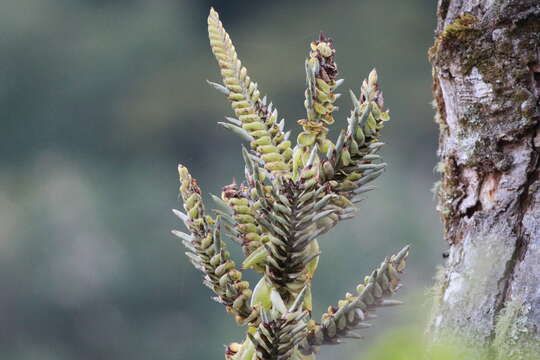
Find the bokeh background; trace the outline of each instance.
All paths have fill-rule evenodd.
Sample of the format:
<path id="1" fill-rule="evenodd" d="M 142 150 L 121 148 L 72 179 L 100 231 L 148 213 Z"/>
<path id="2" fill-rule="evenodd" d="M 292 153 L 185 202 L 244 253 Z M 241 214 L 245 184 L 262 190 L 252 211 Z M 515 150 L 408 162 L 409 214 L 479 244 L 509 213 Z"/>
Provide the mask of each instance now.
<path id="1" fill-rule="evenodd" d="M 403 326 L 421 328 L 428 309 L 427 292 L 444 247 L 431 189 L 435 180 L 437 131 L 431 106 L 431 73 L 425 52 L 432 42 L 435 19 L 435 2 L 431 0 L 252 1 L 122 0 L 2 0 L 0 10 L 0 358 L 9 360 L 126 359 L 222 359 L 223 344 L 241 340 L 242 331 L 220 305 L 216 304 L 185 257 L 180 243 L 168 231 L 182 226 L 169 211 L 178 206 L 176 165 L 179 161 L 190 167 L 206 193 L 219 193 L 222 185 L 243 177 L 239 138 L 215 124 L 232 111 L 224 97 L 206 85 L 205 79 L 219 80 L 219 74 L 207 42 L 206 18 L 210 5 L 217 8 L 250 74 L 270 96 L 296 135 L 298 119 L 303 118 L 304 63 L 309 43 L 322 30 L 335 40 L 339 68 L 346 81 L 342 89 L 358 89 L 362 79 L 376 65 L 392 119 L 385 129 L 383 154 L 390 168 L 377 183 L 379 187 L 360 208 L 359 216 L 320 239 L 323 253 L 314 287 L 316 317 L 356 284 L 387 255 L 408 243 L 414 246 L 401 298 L 410 300 L 402 308 L 383 310 L 364 340 L 322 350 L 321 359 L 358 358 L 385 334 Z M 342 96 L 340 116 L 342 125 L 349 110 L 348 96 Z"/>

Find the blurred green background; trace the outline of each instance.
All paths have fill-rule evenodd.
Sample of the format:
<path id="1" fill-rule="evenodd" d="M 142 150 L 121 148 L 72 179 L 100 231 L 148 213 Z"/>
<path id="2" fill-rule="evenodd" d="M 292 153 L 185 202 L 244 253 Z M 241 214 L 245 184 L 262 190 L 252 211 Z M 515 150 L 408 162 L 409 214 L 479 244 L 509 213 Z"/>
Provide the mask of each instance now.
<path id="1" fill-rule="evenodd" d="M 424 292 L 429 287 L 444 246 L 431 190 L 435 176 L 437 132 L 431 107 L 431 73 L 425 52 L 432 42 L 435 19 L 435 2 L 431 0 L 254 1 L 120 0 L 0 0 L 0 94 L 1 130 L 0 155 L 0 358 L 9 360 L 120 359 L 222 359 L 223 344 L 241 340 L 242 331 L 220 305 L 213 302 L 198 273 L 189 264 L 180 243 L 168 231 L 181 226 L 169 210 L 178 205 L 176 164 L 180 162 L 188 166 L 206 192 L 220 193 L 221 186 L 243 177 L 239 138 L 215 124 L 233 113 L 224 97 L 206 85 L 205 79 L 219 80 L 217 65 L 210 52 L 206 32 L 206 17 L 210 6 L 217 8 L 246 66 L 264 93 L 268 93 L 296 135 L 298 119 L 303 118 L 304 62 L 310 41 L 322 30 L 335 39 L 338 66 L 347 87 L 357 91 L 362 79 L 376 65 L 392 119 L 385 129 L 383 153 L 390 168 L 378 182 L 379 191 L 370 194 L 355 220 L 349 221 L 321 239 L 322 257 L 314 287 L 316 317 L 357 283 L 388 254 L 411 242 L 413 250 L 401 298 L 410 299 L 405 307 L 385 310 L 373 329 L 365 332 L 368 339 L 321 351 L 321 359 L 355 358 L 387 331 L 405 324 L 420 327 L 427 310 Z M 341 126 L 349 112 L 348 95 L 339 101 Z"/>

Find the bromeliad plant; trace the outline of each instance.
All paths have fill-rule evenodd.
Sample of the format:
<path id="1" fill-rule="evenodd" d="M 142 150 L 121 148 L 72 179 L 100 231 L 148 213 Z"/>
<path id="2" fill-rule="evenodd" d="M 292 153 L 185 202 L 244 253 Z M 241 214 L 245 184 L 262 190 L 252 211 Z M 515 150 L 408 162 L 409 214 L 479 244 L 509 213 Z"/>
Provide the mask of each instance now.
<path id="1" fill-rule="evenodd" d="M 356 330 L 371 326 L 365 321 L 374 317 L 375 308 L 397 305 L 401 302 L 387 299 L 399 288 L 400 274 L 404 269 L 409 247 L 385 259 L 356 289 L 356 294 L 348 293 L 316 321 L 312 319 L 311 281 L 316 271 L 320 253 L 318 239 L 342 220 L 352 218 L 363 194 L 373 189 L 369 184 L 382 174 L 386 165 L 377 153 L 383 144 L 379 140 L 380 132 L 389 117 L 383 106 L 383 99 L 374 69 L 362 84 L 359 97 L 350 91 L 353 106 L 346 128 L 341 131 L 335 143 L 328 139 L 328 126 L 334 123 L 335 102 L 340 96 L 335 92 L 344 80 L 338 80 L 333 42 L 323 35 L 311 44 L 308 58 L 305 63 L 307 86 L 305 97 L 306 118 L 297 122 L 303 127 L 293 148 L 284 127 L 284 120 L 278 121 L 278 111 L 260 93 L 257 83 L 251 79 L 238 57 L 230 38 L 219 19 L 217 12 L 212 9 L 207 21 L 211 47 L 220 67 L 223 84 L 208 82 L 230 100 L 236 117 L 226 117 L 228 123 L 219 123 L 243 138 L 250 145 L 242 151 L 245 164 L 245 183 L 225 185 L 220 197 L 212 196 L 218 207 L 212 216 L 205 211 L 199 186 L 184 166 L 179 165 L 180 191 L 185 211 L 173 210 L 190 232 L 173 231 L 189 250 L 187 254 L 193 265 L 204 274 L 204 282 L 216 295 L 214 299 L 225 306 L 239 324 L 247 326 L 247 335 L 242 343 L 232 343 L 226 349 L 225 358 L 238 360 L 287 359 L 314 359 L 320 345 L 335 344 L 346 338 L 362 338 Z M 224 233 L 241 246 L 246 257 L 239 269 L 232 259 L 222 238 Z M 253 291 L 247 281 L 242 280 L 242 271 L 248 268 L 263 275 Z"/>

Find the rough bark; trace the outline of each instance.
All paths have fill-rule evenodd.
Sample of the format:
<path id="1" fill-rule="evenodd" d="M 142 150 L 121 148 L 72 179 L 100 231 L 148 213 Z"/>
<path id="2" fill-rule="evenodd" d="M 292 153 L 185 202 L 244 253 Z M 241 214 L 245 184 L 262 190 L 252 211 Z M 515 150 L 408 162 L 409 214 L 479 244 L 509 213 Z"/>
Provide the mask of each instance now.
<path id="1" fill-rule="evenodd" d="M 540 86 L 540 0 L 439 0 L 435 43 L 429 53 L 433 68 L 433 87 L 437 121 L 440 126 L 439 150 L 441 179 L 438 192 L 438 207 L 444 227 L 444 235 L 450 246 L 445 266 L 439 273 L 435 305 L 429 329 L 431 336 L 437 339 L 455 336 L 487 350 L 494 359 L 520 359 L 533 350 L 540 354 L 540 216 L 540 173 L 538 168 L 540 151 L 539 108 Z"/>

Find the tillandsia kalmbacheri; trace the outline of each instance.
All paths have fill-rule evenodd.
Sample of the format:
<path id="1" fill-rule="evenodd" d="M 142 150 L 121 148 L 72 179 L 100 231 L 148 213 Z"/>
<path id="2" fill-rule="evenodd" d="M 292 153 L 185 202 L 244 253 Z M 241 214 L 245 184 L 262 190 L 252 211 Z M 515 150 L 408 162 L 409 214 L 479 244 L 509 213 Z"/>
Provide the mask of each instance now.
<path id="1" fill-rule="evenodd" d="M 231 101 L 235 116 L 220 124 L 238 135 L 249 144 L 242 151 L 245 167 L 245 183 L 225 185 L 220 196 L 211 195 L 217 207 L 210 216 L 204 209 L 200 188 L 185 166 L 179 165 L 180 190 L 185 212 L 174 210 L 175 214 L 183 221 L 189 232 L 172 231 L 184 242 L 190 262 L 205 275 L 203 281 L 216 295 L 214 299 L 225 306 L 239 324 L 247 326 L 246 336 L 242 343 L 232 343 L 226 347 L 225 358 L 232 360 L 314 359 L 320 345 L 340 343 L 343 338 L 362 338 L 358 330 L 371 326 L 365 321 L 376 317 L 373 312 L 376 308 L 397 305 L 402 302 L 388 299 L 400 286 L 400 275 L 404 269 L 409 250 L 408 245 L 396 254 L 386 258 L 356 289 L 356 294 L 348 293 L 316 321 L 312 319 L 311 281 L 316 271 L 320 252 L 318 238 L 341 221 L 354 217 L 356 204 L 363 200 L 362 194 L 374 189 L 369 184 L 383 173 L 386 165 L 377 153 L 383 144 L 378 140 L 384 124 L 389 119 L 374 69 L 362 83 L 359 97 L 350 91 L 353 108 L 335 143 L 327 138 L 328 126 L 334 123 L 335 102 L 339 96 L 336 91 L 343 81 L 338 78 L 333 41 L 323 35 L 311 44 L 308 58 L 305 63 L 307 87 L 305 93 L 306 118 L 298 121 L 302 128 L 294 148 L 274 105 L 261 95 L 257 83 L 251 79 L 238 57 L 234 47 L 215 10 L 211 8 L 208 20 L 210 45 L 219 65 L 224 83 L 208 82 Z M 226 235 L 240 245 L 246 257 L 239 268 L 231 258 L 221 234 Z M 242 280 L 242 272 L 248 268 L 263 275 L 253 290 L 247 281 Z"/>

